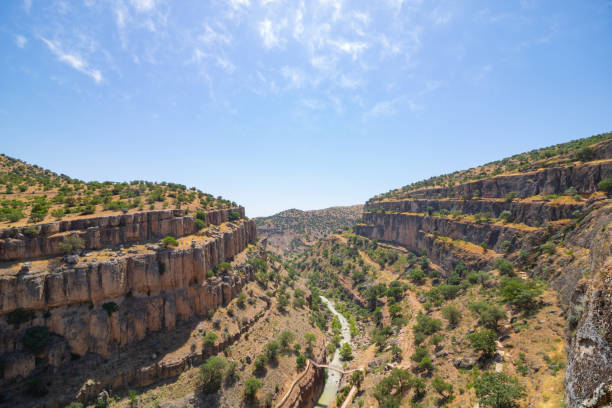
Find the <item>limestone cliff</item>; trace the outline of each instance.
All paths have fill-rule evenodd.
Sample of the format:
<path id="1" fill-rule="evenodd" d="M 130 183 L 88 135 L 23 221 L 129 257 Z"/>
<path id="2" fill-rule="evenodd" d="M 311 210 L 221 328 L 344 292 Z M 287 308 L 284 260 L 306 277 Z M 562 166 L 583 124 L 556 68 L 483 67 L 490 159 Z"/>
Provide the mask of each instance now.
<path id="1" fill-rule="evenodd" d="M 0 278 L 0 358 L 3 369 L 2 383 L 27 375 L 35 370 L 68 364 L 72 358 L 90 353 L 108 356 L 156 331 L 173 329 L 177 321 L 206 313 L 229 301 L 253 275 L 251 268 L 209 278 L 210 273 L 216 265 L 237 255 L 256 239 L 255 223 L 249 220 L 239 220 L 225 225 L 202 236 L 194 236 L 190 245 L 169 249 L 158 246 L 137 247 L 130 252 L 122 252 L 106 260 L 105 251 L 96 252 L 81 259 L 77 265 L 56 265 L 52 262 L 41 262 L 43 270 L 36 270 L 40 265 L 36 262 L 30 271 L 23 273 L 19 268 L 5 269 Z M 40 353 L 34 353 L 23 346 L 22 340 L 27 328 L 45 326 L 51 334 L 50 346 Z"/>

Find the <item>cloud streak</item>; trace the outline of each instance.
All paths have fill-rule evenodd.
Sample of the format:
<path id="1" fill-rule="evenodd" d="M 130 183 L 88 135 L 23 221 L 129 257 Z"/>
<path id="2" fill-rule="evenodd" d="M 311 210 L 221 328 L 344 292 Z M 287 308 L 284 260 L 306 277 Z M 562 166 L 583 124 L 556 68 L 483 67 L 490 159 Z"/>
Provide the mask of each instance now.
<path id="1" fill-rule="evenodd" d="M 46 44 L 50 51 L 62 62 L 70 66 L 74 69 L 92 78 L 96 83 L 100 83 L 102 80 L 102 75 L 99 69 L 91 67 L 87 61 L 77 54 L 65 51 L 58 42 L 52 41 L 41 36 L 41 41 Z"/>

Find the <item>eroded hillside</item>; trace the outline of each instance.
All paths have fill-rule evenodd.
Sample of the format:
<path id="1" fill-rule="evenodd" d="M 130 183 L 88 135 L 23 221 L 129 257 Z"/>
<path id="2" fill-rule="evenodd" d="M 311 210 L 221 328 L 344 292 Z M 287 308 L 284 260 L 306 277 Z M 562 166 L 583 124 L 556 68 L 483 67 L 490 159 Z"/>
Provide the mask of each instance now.
<path id="1" fill-rule="evenodd" d="M 280 254 L 302 251 L 318 240 L 336 232 L 352 226 L 362 217 L 363 204 L 344 207 L 335 207 L 319 210 L 305 211 L 294 209 L 284 211 L 269 217 L 261 217 L 255 218 L 259 236 L 267 240 L 269 248 Z"/>

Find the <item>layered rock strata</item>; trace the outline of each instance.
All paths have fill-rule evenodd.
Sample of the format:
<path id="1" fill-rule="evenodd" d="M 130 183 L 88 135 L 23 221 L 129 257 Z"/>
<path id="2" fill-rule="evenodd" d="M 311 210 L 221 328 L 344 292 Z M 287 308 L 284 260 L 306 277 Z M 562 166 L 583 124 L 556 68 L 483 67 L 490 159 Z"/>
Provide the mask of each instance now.
<path id="1" fill-rule="evenodd" d="M 35 258 L 61 255 L 63 251 L 60 245 L 66 236 L 74 234 L 82 238 L 86 249 L 97 249 L 125 244 L 131 244 L 145 242 L 160 238 L 169 234 L 177 238 L 196 233 L 195 217 L 184 215 L 184 210 L 160 210 L 156 211 L 123 214 L 119 215 L 60 221 L 35 225 L 33 232 L 32 227 L 13 228 L 0 230 L 0 261 L 14 261 Z M 244 207 L 214 210 L 206 212 L 206 225 L 217 225 L 229 221 L 232 212 L 237 212 L 243 219 L 245 214 Z"/>

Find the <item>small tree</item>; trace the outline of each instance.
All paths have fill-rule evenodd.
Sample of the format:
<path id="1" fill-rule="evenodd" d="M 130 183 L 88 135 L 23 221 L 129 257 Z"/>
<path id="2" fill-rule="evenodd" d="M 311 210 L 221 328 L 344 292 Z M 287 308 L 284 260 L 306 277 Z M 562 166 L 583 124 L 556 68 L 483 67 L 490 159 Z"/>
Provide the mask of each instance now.
<path id="1" fill-rule="evenodd" d="M 599 189 L 603 191 L 608 195 L 612 194 L 612 177 L 608 177 L 599 182 L 598 185 Z"/>
<path id="2" fill-rule="evenodd" d="M 513 276 L 514 274 L 514 265 L 508 260 L 504 258 L 499 258 L 495 260 L 494 266 L 502 275 Z"/>
<path id="3" fill-rule="evenodd" d="M 73 235 L 66 236 L 60 244 L 59 242 L 59 248 L 66 254 L 72 253 L 74 251 L 79 249 L 83 249 L 85 246 L 84 240 L 76 234 L 71 234 Z"/>
<path id="4" fill-rule="evenodd" d="M 162 240 L 162 245 L 167 248 L 168 247 L 174 247 L 178 246 L 178 242 L 174 237 L 167 235 L 169 236 L 165 236 Z"/>
<path id="5" fill-rule="evenodd" d="M 526 312 L 533 310 L 537 306 L 536 298 L 542 293 L 542 288 L 532 281 L 527 281 L 520 278 L 504 278 L 501 283 L 501 287 L 500 291 L 504 300 Z"/>
<path id="6" fill-rule="evenodd" d="M 217 356 L 210 356 L 200 368 L 200 374 L 199 378 L 201 391 L 206 394 L 211 394 L 216 392 L 220 389 L 223 377 L 223 370 L 226 364 L 222 358 Z"/>
<path id="7" fill-rule="evenodd" d="M 208 332 L 204 337 L 204 338 L 203 342 L 206 349 L 210 349 L 214 346 L 217 339 L 217 335 L 213 332 Z"/>
<path id="8" fill-rule="evenodd" d="M 306 356 L 302 354 L 299 354 L 296 358 L 296 366 L 298 371 L 300 371 L 305 367 L 307 360 Z"/>
<path id="9" fill-rule="evenodd" d="M 281 345 L 283 349 L 288 349 L 290 345 L 294 342 L 295 338 L 295 334 L 294 332 L 289 330 L 286 330 L 280 333 L 279 340 Z"/>
<path id="10" fill-rule="evenodd" d="M 487 329 L 485 329 L 478 332 L 468 334 L 468 338 L 470 341 L 473 349 L 477 352 L 482 352 L 485 356 L 489 357 L 495 352 L 496 348 L 496 339 L 497 337 L 494 331 Z"/>
<path id="11" fill-rule="evenodd" d="M 340 355 L 342 360 L 346 361 L 353 360 L 352 349 L 349 343 L 343 343 L 340 348 Z"/>
<path id="12" fill-rule="evenodd" d="M 362 370 L 357 370 L 352 373 L 350 378 L 349 381 L 350 384 L 358 389 L 359 389 L 364 378 L 364 375 Z"/>
<path id="13" fill-rule="evenodd" d="M 498 326 L 498 321 L 502 319 L 506 318 L 506 314 L 500 307 L 490 304 L 486 302 L 474 302 L 469 305 L 470 310 L 474 313 L 478 315 L 482 323 L 486 327 L 493 330 L 497 330 Z"/>
<path id="14" fill-rule="evenodd" d="M 262 387 L 262 382 L 255 378 L 250 378 L 246 380 L 245 385 L 244 395 L 245 399 L 251 400 L 255 399 L 256 394 L 258 390 Z"/>
<path id="15" fill-rule="evenodd" d="M 271 341 L 265 345 L 265 353 L 268 360 L 273 360 L 277 358 L 280 347 L 279 343 L 275 341 Z"/>
<path id="16" fill-rule="evenodd" d="M 514 377 L 510 377 L 504 373 L 490 372 L 485 372 L 475 380 L 474 385 L 475 392 L 481 406 L 493 408 L 514 408 L 519 406 L 518 402 L 525 394 L 525 387 Z"/>
<path id="17" fill-rule="evenodd" d="M 456 327 L 456 326 L 459 322 L 461 318 L 461 311 L 455 307 L 451 305 L 442 308 L 442 314 L 444 318 L 448 320 L 450 328 L 451 327 Z"/>
<path id="18" fill-rule="evenodd" d="M 595 156 L 593 149 L 587 146 L 586 146 L 577 151 L 575 155 L 576 159 L 580 161 L 585 162 L 593 160 Z"/>
<path id="19" fill-rule="evenodd" d="M 262 354 L 260 354 L 255 358 L 254 363 L 254 368 L 256 372 L 262 372 L 264 369 L 267 359 L 266 355 Z"/>

